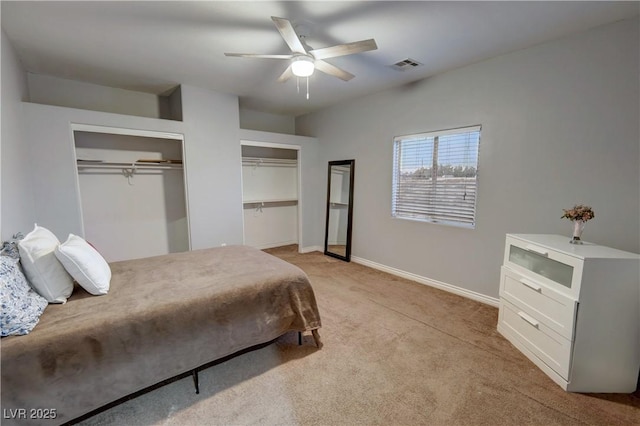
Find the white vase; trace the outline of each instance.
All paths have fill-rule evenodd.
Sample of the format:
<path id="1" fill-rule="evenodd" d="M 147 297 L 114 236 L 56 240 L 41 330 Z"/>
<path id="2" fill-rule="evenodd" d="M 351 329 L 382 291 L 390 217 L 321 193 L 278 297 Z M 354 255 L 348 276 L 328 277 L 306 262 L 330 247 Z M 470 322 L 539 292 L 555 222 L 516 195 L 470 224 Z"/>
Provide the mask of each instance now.
<path id="1" fill-rule="evenodd" d="M 583 231 L 586 224 L 586 222 L 581 220 L 577 220 L 573 221 L 573 235 L 572 240 L 570 240 L 571 245 L 572 244 L 583 244 L 581 237 Z"/>

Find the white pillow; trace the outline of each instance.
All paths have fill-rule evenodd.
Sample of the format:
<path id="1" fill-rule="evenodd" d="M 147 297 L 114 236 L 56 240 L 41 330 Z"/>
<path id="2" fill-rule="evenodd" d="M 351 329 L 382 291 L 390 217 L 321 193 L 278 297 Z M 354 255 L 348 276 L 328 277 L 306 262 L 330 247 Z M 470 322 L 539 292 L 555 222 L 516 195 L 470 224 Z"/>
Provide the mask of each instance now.
<path id="1" fill-rule="evenodd" d="M 109 265 L 96 249 L 94 248 L 82 238 L 70 233 L 68 239 L 57 247 L 55 251 L 55 255 L 62 264 L 68 273 L 87 291 L 93 295 L 102 295 L 107 294 L 110 286 L 111 272 Z"/>
<path id="2" fill-rule="evenodd" d="M 34 289 L 50 303 L 65 303 L 73 290 L 73 280 L 56 257 L 54 252 L 60 241 L 51 231 L 36 224 L 33 231 L 26 235 L 18 244 L 21 261 L 26 277 Z"/>

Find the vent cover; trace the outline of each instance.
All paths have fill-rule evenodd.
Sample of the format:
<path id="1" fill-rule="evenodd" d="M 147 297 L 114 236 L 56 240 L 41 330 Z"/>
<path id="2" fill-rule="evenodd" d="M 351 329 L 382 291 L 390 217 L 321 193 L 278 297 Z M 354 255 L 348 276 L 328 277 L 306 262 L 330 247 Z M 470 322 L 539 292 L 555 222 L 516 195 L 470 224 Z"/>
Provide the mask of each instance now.
<path id="1" fill-rule="evenodd" d="M 393 68 L 400 71 L 405 71 L 422 65 L 424 64 L 420 63 L 413 59 L 409 58 L 400 61 L 390 66 Z"/>

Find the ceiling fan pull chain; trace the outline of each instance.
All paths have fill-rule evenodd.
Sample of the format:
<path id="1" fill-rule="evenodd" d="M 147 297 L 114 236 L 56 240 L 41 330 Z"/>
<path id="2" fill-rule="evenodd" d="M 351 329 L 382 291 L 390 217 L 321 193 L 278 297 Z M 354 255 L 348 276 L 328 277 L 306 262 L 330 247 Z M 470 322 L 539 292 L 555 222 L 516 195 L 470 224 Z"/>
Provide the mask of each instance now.
<path id="1" fill-rule="evenodd" d="M 297 91 L 298 95 L 300 93 L 299 86 L 299 77 L 296 77 L 296 81 Z"/>
<path id="2" fill-rule="evenodd" d="M 308 101 L 309 97 L 309 77 L 306 77 L 306 90 L 307 88 L 306 98 Z"/>

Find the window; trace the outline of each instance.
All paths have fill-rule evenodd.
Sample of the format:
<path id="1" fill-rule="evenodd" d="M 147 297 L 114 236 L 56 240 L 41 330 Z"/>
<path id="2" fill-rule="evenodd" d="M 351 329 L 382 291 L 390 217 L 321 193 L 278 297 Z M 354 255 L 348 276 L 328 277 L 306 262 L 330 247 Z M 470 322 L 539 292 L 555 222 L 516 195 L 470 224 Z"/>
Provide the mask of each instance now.
<path id="1" fill-rule="evenodd" d="M 478 158 L 481 126 L 469 127 L 394 137 L 394 146 L 392 216 L 398 218 L 453 225 L 475 229 L 475 216 L 476 210 Z"/>

